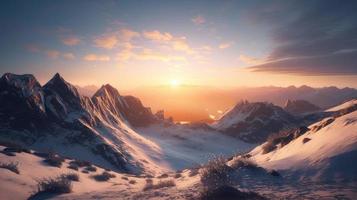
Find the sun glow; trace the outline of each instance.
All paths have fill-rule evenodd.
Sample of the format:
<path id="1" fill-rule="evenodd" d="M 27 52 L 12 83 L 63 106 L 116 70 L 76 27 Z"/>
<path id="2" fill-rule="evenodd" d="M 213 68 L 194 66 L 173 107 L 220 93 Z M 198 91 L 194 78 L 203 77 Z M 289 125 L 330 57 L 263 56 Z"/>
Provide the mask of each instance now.
<path id="1" fill-rule="evenodd" d="M 180 86 L 180 82 L 176 79 L 174 79 L 170 81 L 170 85 L 173 87 L 175 87 Z"/>

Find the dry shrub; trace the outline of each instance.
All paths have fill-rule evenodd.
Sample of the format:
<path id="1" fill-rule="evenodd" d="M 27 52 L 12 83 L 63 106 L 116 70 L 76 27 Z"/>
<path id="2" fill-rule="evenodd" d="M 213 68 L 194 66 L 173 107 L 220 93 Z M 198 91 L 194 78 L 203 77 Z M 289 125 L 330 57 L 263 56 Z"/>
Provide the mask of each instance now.
<path id="1" fill-rule="evenodd" d="M 151 182 L 147 182 L 144 188 L 142 189 L 145 191 L 154 189 L 158 189 L 167 187 L 171 187 L 176 186 L 175 181 L 173 180 L 167 180 L 161 181 L 160 179 L 159 183 L 155 184 L 154 184 Z"/>
<path id="2" fill-rule="evenodd" d="M 18 169 L 18 163 L 16 162 L 17 163 L 13 162 L 7 163 L 1 163 L 0 161 L 0 168 L 3 168 L 11 171 L 17 174 L 21 174 L 20 173 Z"/>
<path id="3" fill-rule="evenodd" d="M 201 170 L 201 181 L 203 185 L 204 188 L 209 189 L 215 189 L 219 187 L 224 185 L 229 184 L 233 181 L 231 181 L 230 173 L 233 169 L 226 165 L 226 161 L 227 160 L 222 157 L 216 157 L 208 162 Z"/>

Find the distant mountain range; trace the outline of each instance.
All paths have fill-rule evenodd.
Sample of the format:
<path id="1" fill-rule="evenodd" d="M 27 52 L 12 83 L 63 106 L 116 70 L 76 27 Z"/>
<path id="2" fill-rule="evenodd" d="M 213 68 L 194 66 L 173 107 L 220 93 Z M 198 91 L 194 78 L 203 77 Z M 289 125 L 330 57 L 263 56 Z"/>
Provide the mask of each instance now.
<path id="1" fill-rule="evenodd" d="M 138 88 L 127 92 L 138 97 L 154 110 L 160 109 L 164 109 L 168 116 L 173 116 L 175 121 L 212 121 L 209 116 L 215 116 L 217 120 L 223 111 L 224 112 L 232 107 L 238 102 L 242 100 L 247 100 L 251 102 L 270 102 L 283 108 L 288 100 L 304 100 L 322 109 L 326 109 L 357 97 L 357 90 L 353 88 L 343 88 L 331 87 L 315 88 L 307 86 L 295 87 L 296 86 L 284 87 L 277 87 L 273 86 L 265 87 L 243 87 L 222 89 L 206 86 L 183 85 L 178 87 L 164 86 Z"/>

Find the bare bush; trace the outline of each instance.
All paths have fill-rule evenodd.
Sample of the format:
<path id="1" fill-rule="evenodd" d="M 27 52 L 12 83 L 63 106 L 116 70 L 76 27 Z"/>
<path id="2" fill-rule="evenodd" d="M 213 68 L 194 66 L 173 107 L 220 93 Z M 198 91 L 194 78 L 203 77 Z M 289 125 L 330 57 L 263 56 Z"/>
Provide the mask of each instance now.
<path id="1" fill-rule="evenodd" d="M 222 199 L 227 200 L 248 199 L 257 200 L 263 200 L 267 199 L 254 192 L 243 192 L 231 186 L 224 185 L 217 188 L 210 190 L 204 190 L 200 195 L 199 199 L 202 200 L 218 200 Z"/>
<path id="2" fill-rule="evenodd" d="M 69 173 L 67 174 L 61 175 L 65 177 L 63 178 L 66 178 L 72 181 L 74 181 L 78 182 L 79 180 L 79 175 L 75 173 Z"/>
<path id="3" fill-rule="evenodd" d="M 105 171 L 101 174 L 93 175 L 92 178 L 93 178 L 97 181 L 102 182 L 107 181 L 111 178 L 115 178 L 116 177 L 115 174 L 113 174 L 109 173 Z"/>
<path id="4" fill-rule="evenodd" d="M 158 189 L 168 187 L 172 187 L 176 186 L 176 184 L 174 180 L 167 180 L 161 181 L 160 179 L 159 183 L 155 184 L 154 184 L 151 182 L 147 182 L 143 189 L 145 191 L 154 189 Z"/>
<path id="5" fill-rule="evenodd" d="M 64 162 L 64 158 L 63 158 L 60 156 L 56 154 L 51 153 L 49 154 L 48 155 L 44 161 L 46 163 L 51 166 L 52 166 L 60 168 L 62 166 L 62 162 Z"/>
<path id="6" fill-rule="evenodd" d="M 13 162 L 9 162 L 11 163 L 0 163 L 0 168 L 3 168 L 11 171 L 17 174 L 21 174 L 20 173 L 18 169 L 18 163 L 16 162 L 17 163 Z"/>
<path id="7" fill-rule="evenodd" d="M 182 177 L 182 174 L 180 173 L 176 173 L 174 176 L 174 178 L 178 178 Z"/>
<path id="8" fill-rule="evenodd" d="M 86 166 L 84 169 L 91 172 L 96 172 L 97 170 L 98 169 L 94 166 L 90 165 L 91 166 Z"/>
<path id="9" fill-rule="evenodd" d="M 168 178 L 168 174 L 165 173 L 161 175 L 156 178 Z"/>
<path id="10" fill-rule="evenodd" d="M 37 191 L 33 196 L 45 193 L 55 194 L 70 193 L 72 190 L 72 185 L 71 180 L 70 180 L 65 176 L 67 175 L 60 175 L 60 176 L 53 178 L 41 179 L 43 180 L 38 181 L 38 189 Z"/>
<path id="11" fill-rule="evenodd" d="M 231 168 L 235 169 L 244 168 L 255 169 L 260 168 L 255 162 L 247 158 L 240 157 L 236 158 L 236 159 L 232 161 Z"/>
<path id="12" fill-rule="evenodd" d="M 216 157 L 216 158 L 209 161 L 201 170 L 201 181 L 202 183 L 204 188 L 209 189 L 215 189 L 221 186 L 232 183 L 231 182 L 231 180 L 230 173 L 232 169 L 228 166 L 226 165 L 226 161 L 227 160 L 222 157 Z"/>
<path id="13" fill-rule="evenodd" d="M 93 165 L 88 161 L 74 160 L 73 160 L 69 162 L 70 165 L 74 165 L 80 167 L 84 167 Z"/>

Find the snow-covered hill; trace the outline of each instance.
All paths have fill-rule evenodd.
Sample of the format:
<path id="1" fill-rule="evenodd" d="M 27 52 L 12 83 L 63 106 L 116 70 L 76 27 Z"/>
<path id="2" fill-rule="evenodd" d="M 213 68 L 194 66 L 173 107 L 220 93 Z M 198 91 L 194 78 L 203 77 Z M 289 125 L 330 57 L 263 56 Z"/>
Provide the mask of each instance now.
<path id="1" fill-rule="evenodd" d="M 334 116 L 326 118 L 309 126 L 307 131 L 301 135 L 290 141 L 285 140 L 288 136 L 273 139 L 255 148 L 250 154 L 257 163 L 267 168 L 281 170 L 286 172 L 295 174 L 301 177 L 315 179 L 327 179 L 332 181 L 345 180 L 357 180 L 357 117 L 356 100 L 353 100 L 334 108 L 327 110 L 336 112 Z M 275 148 L 270 148 L 273 144 Z M 284 143 L 277 141 L 285 141 Z"/>
<path id="2" fill-rule="evenodd" d="M 290 128 L 296 126 L 298 121 L 291 115 L 282 109 L 282 108 L 269 103 L 259 102 L 251 103 L 247 101 L 242 101 L 235 106 L 231 109 L 224 113 L 222 117 L 213 123 L 211 126 L 216 129 L 220 131 L 233 136 L 252 143 L 257 143 L 262 142 L 266 140 L 270 134 L 275 133 L 281 130 Z"/>

